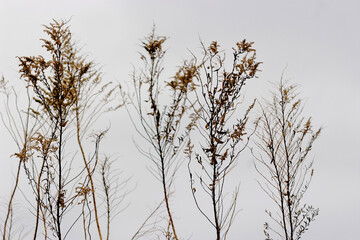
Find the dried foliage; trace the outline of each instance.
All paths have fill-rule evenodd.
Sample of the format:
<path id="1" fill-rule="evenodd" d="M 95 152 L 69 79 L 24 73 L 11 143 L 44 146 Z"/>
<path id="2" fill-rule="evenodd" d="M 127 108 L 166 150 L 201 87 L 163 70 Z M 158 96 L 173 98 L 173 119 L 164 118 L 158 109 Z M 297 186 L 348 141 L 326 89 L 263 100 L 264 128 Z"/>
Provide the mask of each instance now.
<path id="1" fill-rule="evenodd" d="M 130 104 L 125 105 L 136 130 L 147 144 L 137 146 L 139 151 L 151 161 L 150 172 L 160 183 L 162 198 L 131 239 L 179 239 L 170 202 L 174 190 L 173 185 L 175 177 L 181 165 L 180 156 L 187 160 L 191 191 L 195 206 L 213 228 L 216 240 L 225 240 L 234 222 L 239 188 L 235 186 L 232 199 L 227 198 L 230 186 L 227 181 L 241 154 L 248 145 L 250 137 L 256 135 L 255 145 L 259 151 L 252 151 L 256 159 L 255 168 L 265 180 L 259 184 L 280 210 L 277 216 L 266 210 L 278 226 L 274 227 L 265 222 L 265 239 L 272 239 L 274 234 L 285 240 L 300 239 L 320 210 L 301 203 L 313 175 L 312 162 L 306 160 L 314 142 L 319 136 L 321 129 L 313 130 L 311 120 L 302 117 L 302 101 L 298 97 L 295 86 L 281 83 L 272 100 L 260 104 L 262 114 L 255 122 L 256 130 L 249 130 L 247 124 L 256 101 L 243 108 L 244 90 L 246 83 L 257 76 L 261 62 L 257 62 L 253 42 L 241 41 L 233 48 L 231 61 L 227 63 L 224 53 L 215 40 L 207 47 L 201 42 L 203 52 L 199 58 L 192 53 L 193 58 L 182 63 L 171 78 L 163 80 L 163 63 L 166 52 L 164 48 L 167 37 L 156 35 L 155 29 L 141 42 L 142 52 L 140 56 L 143 66 L 135 69 L 132 76 L 133 94 L 120 91 L 122 95 Z M 106 112 L 116 110 L 125 103 L 113 105 L 117 92 L 111 83 L 104 83 L 101 74 L 93 62 L 81 55 L 73 43 L 68 21 L 54 21 L 43 28 L 47 38 L 41 39 L 45 55 L 18 57 L 21 78 L 26 85 L 26 106 L 22 107 L 18 102 L 19 97 L 14 89 L 9 87 L 4 78 L 0 78 L 0 90 L 5 96 L 5 111 L 0 112 L 1 120 L 19 149 L 12 155 L 18 162 L 15 183 L 5 208 L 6 213 L 0 220 L 3 240 L 26 236 L 35 239 L 69 239 L 71 230 L 80 229 L 84 239 L 111 239 L 111 222 L 124 208 L 128 178 L 122 179 L 122 172 L 112 166 L 114 162 L 100 152 L 100 145 L 109 129 L 94 131 L 93 124 Z M 29 231 L 16 225 L 16 193 L 22 190 L 21 181 L 27 181 L 31 194 L 23 194 L 34 218 L 34 224 Z"/>
<path id="2" fill-rule="evenodd" d="M 109 174 L 99 174 L 100 157 L 99 152 L 100 143 L 107 130 L 94 133 L 89 137 L 95 141 L 93 150 L 85 151 L 83 137 L 89 134 L 92 124 L 105 112 L 120 106 L 109 106 L 115 96 L 111 83 L 103 84 L 101 80 L 101 75 L 95 67 L 94 63 L 79 55 L 71 39 L 71 33 L 67 21 L 54 21 L 47 26 L 44 26 L 47 39 L 41 39 L 48 56 L 19 57 L 21 78 L 26 82 L 30 103 L 33 98 L 35 107 L 28 105 L 25 114 L 26 120 L 22 121 L 21 110 L 17 110 L 21 120 L 23 134 L 19 131 L 8 104 L 7 119 L 8 131 L 19 146 L 19 152 L 14 154 L 19 160 L 19 166 L 16 184 L 8 206 L 11 210 L 12 200 L 18 184 L 20 169 L 22 165 L 31 187 L 36 204 L 32 205 L 36 219 L 34 228 L 33 239 L 39 239 L 39 229 L 43 230 L 41 234 L 46 240 L 55 237 L 59 239 L 65 239 L 78 220 L 82 217 L 83 223 L 84 239 L 91 238 L 91 229 L 95 222 L 99 240 L 102 239 L 102 232 L 100 228 L 100 215 L 96 195 L 94 180 L 97 174 L 107 181 L 111 181 Z M 70 141 L 75 141 L 80 152 L 80 158 L 75 152 L 72 158 L 68 158 L 69 152 L 76 151 L 75 144 L 69 145 Z M 110 212 L 109 197 L 109 191 L 105 192 L 107 204 L 106 211 Z M 7 222 L 5 220 L 3 238 L 6 239 Z M 63 230 L 63 220 L 67 218 L 65 230 Z M 65 218 L 70 209 L 74 213 Z M 82 168 L 73 167 L 82 162 Z M 107 222 L 108 230 L 110 220 L 108 216 Z M 109 182 L 105 182 L 108 191 Z M 79 216 L 74 218 L 74 214 Z"/>
<path id="3" fill-rule="evenodd" d="M 0 113 L 2 122 L 5 127 L 18 148 L 18 153 L 13 154 L 12 157 L 16 157 L 19 159 L 16 172 L 15 181 L 10 198 L 7 203 L 7 210 L 5 215 L 4 213 L 5 218 L 2 223 L 2 232 L 3 240 L 8 239 L 16 235 L 20 238 L 25 230 L 22 226 L 20 231 L 12 232 L 14 229 L 14 224 L 13 217 L 15 213 L 13 204 L 15 200 L 15 195 L 19 187 L 20 177 L 22 166 L 32 155 L 27 151 L 30 146 L 30 140 L 37 130 L 40 123 L 38 120 L 31 117 L 34 111 L 31 107 L 31 103 L 30 94 L 28 88 L 26 93 L 27 107 L 26 111 L 22 111 L 19 107 L 18 99 L 19 97 L 16 92 L 14 87 L 9 87 L 7 82 L 3 76 L 0 81 L 0 87 L 1 93 L 5 95 L 4 107 L 5 111 Z M 15 106 L 15 109 L 12 107 Z"/>
<path id="4" fill-rule="evenodd" d="M 314 142 L 319 136 L 321 128 L 313 130 L 311 119 L 302 117 L 303 106 L 302 101 L 298 96 L 295 85 L 289 85 L 285 84 L 281 81 L 278 87 L 278 91 L 272 94 L 272 101 L 267 101 L 261 105 L 262 112 L 260 118 L 256 121 L 257 128 L 256 135 L 257 137 L 256 144 L 259 154 L 255 155 L 257 162 L 255 165 L 256 169 L 265 181 L 259 184 L 266 193 L 276 204 L 281 213 L 274 216 L 270 211 L 266 211 L 271 219 L 276 223 L 276 227 L 272 227 L 266 222 L 264 232 L 267 239 L 272 239 L 270 231 L 282 239 L 291 240 L 300 239 L 305 231 L 308 230 L 309 225 L 318 214 L 319 210 L 309 205 L 302 203 L 303 196 L 308 188 L 314 172 L 312 168 L 312 161 L 307 161 L 307 157 L 312 147 Z"/>
<path id="5" fill-rule="evenodd" d="M 142 41 L 142 46 L 145 50 L 145 54 L 141 54 L 141 60 L 143 61 L 144 67 L 139 74 L 133 73 L 133 83 L 135 91 L 135 98 L 132 103 L 136 110 L 142 129 L 135 128 L 140 135 L 144 138 L 153 149 L 153 151 L 145 151 L 139 148 L 142 153 L 153 162 L 151 173 L 161 182 L 165 204 L 168 216 L 169 227 L 169 231 L 165 231 L 166 239 L 178 239 L 172 214 L 169 202 L 169 198 L 174 177 L 179 165 L 176 159 L 184 142 L 184 137 L 180 132 L 181 121 L 186 111 L 186 99 L 188 92 L 194 89 L 193 79 L 196 69 L 190 67 L 184 64 L 169 82 L 161 81 L 161 74 L 163 70 L 162 63 L 166 52 L 163 46 L 167 38 L 163 36 L 156 35 L 154 27 L 152 32 L 147 38 Z M 160 88 L 170 89 L 170 96 L 160 96 Z M 132 119 L 136 128 L 136 126 L 134 117 Z"/>
<path id="6" fill-rule="evenodd" d="M 253 42 L 239 41 L 233 49 L 233 56 L 232 65 L 228 71 L 225 70 L 225 55 L 221 53 L 217 42 L 212 42 L 208 48 L 202 44 L 204 52 L 201 62 L 198 67 L 187 67 L 196 70 L 194 75 L 197 80 L 197 87 L 189 100 L 192 111 L 191 116 L 192 121 L 187 127 L 188 132 L 195 132 L 201 138 L 194 143 L 190 138 L 185 149 L 185 153 L 189 159 L 188 168 L 190 176 L 192 194 L 198 209 L 216 230 L 216 240 L 225 239 L 236 213 L 236 201 L 238 190 L 235 190 L 233 199 L 227 205 L 224 200 L 226 193 L 224 192 L 225 180 L 239 156 L 247 144 L 250 135 L 246 131 L 246 124 L 248 120 L 248 115 L 255 103 L 249 106 L 242 117 L 238 117 L 240 108 L 239 104 L 243 95 L 242 90 L 248 80 L 256 77 L 260 63 L 256 61 L 256 51 L 252 48 Z M 200 203 L 197 194 L 201 191 L 205 192 L 211 203 L 212 215 L 204 210 L 205 203 Z M 197 59 L 194 55 L 193 65 L 196 65 Z M 197 171 L 196 169 L 193 165 L 197 165 Z"/>

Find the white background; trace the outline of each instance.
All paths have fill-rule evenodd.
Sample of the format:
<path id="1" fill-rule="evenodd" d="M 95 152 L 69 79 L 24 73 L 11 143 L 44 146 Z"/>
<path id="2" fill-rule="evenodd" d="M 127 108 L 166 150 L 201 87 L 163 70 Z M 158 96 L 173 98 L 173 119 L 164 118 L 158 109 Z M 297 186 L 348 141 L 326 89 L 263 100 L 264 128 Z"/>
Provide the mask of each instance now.
<path id="1" fill-rule="evenodd" d="M 314 125 L 325 127 L 309 158 L 315 158 L 315 175 L 304 200 L 320 209 L 320 213 L 303 239 L 357 239 L 360 222 L 360 120 L 360 66 L 360 2 L 355 0 L 313 0 L 295 1 L 291 0 L 217 1 L 192 1 L 152 0 L 116 1 L 74 0 L 52 1 L 26 0 L 10 1 L 0 0 L 0 72 L 12 85 L 21 86 L 18 71 L 16 56 L 29 56 L 43 53 L 39 39 L 44 37 L 42 24 L 47 24 L 53 19 L 71 19 L 71 30 L 82 51 L 102 67 L 104 80 L 124 83 L 129 81 L 133 66 L 139 67 L 140 40 L 150 32 L 155 22 L 159 34 L 169 36 L 167 44 L 168 53 L 164 63 L 165 76 L 171 76 L 183 60 L 190 57 L 188 49 L 200 52 L 199 38 L 208 43 L 216 39 L 223 49 L 230 51 L 235 42 L 245 38 L 255 42 L 258 60 L 263 62 L 259 78 L 248 84 L 246 90 L 246 99 L 267 95 L 272 86 L 271 82 L 278 82 L 285 67 L 285 78 L 300 85 L 300 91 L 306 103 L 304 114 L 313 117 Z M 108 154 L 117 156 L 116 166 L 122 170 L 125 177 L 133 177 L 129 185 L 136 187 L 126 200 L 130 205 L 112 224 L 112 239 L 129 239 L 140 225 L 151 209 L 161 198 L 160 185 L 145 169 L 150 163 L 136 151 L 132 139 L 141 141 L 134 131 L 125 110 L 121 109 L 101 122 L 107 126 L 111 123 L 111 130 L 106 139 L 103 150 Z M 255 181 L 260 179 L 253 168 L 253 157 L 247 152 L 242 155 L 236 169 L 232 172 L 231 185 L 241 183 L 238 204 L 239 212 L 228 239 L 263 239 L 263 223 L 269 220 L 263 209 L 273 209 L 271 203 Z M 182 239 L 208 239 L 215 238 L 213 229 L 197 211 L 191 198 L 185 164 L 176 179 L 172 204 L 178 233 Z M 14 182 L 15 158 L 10 157 L 17 149 L 0 123 L 0 196 L 6 199 Z M 30 227 L 32 219 L 24 202 L 22 213 L 27 216 L 27 223 Z M 21 185 L 26 188 L 28 183 L 24 180 Z"/>

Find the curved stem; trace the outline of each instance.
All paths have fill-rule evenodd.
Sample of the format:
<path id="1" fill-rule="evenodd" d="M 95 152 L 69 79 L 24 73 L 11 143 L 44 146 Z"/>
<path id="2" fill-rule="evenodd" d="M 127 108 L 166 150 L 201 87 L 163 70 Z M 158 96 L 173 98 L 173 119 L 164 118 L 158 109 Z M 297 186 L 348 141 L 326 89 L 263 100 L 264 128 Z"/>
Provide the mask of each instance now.
<path id="1" fill-rule="evenodd" d="M 77 129 L 77 139 L 78 143 L 82 156 L 87 173 L 90 181 L 91 187 L 92 197 L 95 215 L 95 219 L 97 227 L 99 238 L 101 240 L 102 240 L 102 236 L 100 227 L 98 215 L 97 208 L 95 193 L 95 189 L 92 177 L 92 173 L 91 173 L 90 169 L 86 160 L 85 154 L 81 143 L 80 134 L 80 126 L 79 113 L 77 109 L 76 113 Z"/>

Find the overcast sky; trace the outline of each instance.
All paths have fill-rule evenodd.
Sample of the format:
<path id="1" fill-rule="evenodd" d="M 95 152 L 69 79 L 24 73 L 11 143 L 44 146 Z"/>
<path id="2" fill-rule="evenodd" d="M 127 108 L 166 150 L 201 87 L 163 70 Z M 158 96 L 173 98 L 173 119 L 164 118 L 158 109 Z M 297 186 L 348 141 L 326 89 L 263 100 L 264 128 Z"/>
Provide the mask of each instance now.
<path id="1" fill-rule="evenodd" d="M 19 84 L 18 63 L 15 57 L 42 54 L 40 38 L 44 37 L 42 24 L 47 24 L 53 19 L 71 19 L 71 30 L 82 51 L 101 66 L 106 81 L 118 81 L 122 83 L 129 81 L 133 65 L 139 64 L 138 55 L 140 39 L 147 35 L 155 23 L 159 34 L 170 37 L 167 43 L 168 54 L 164 63 L 167 72 L 171 74 L 182 61 L 190 57 L 188 49 L 196 52 L 200 50 L 199 38 L 206 43 L 217 40 L 223 49 L 230 51 L 236 42 L 245 39 L 255 42 L 258 60 L 263 62 L 259 78 L 248 84 L 246 98 L 265 96 L 271 88 L 271 82 L 278 82 L 283 71 L 285 78 L 298 85 L 306 104 L 304 114 L 312 116 L 315 126 L 324 126 L 323 132 L 314 146 L 310 158 L 314 158 L 315 175 L 304 200 L 320 209 L 320 213 L 303 239 L 357 239 L 360 222 L 360 78 L 360 0 L 254 0 L 250 1 L 236 0 L 232 1 L 192 0 L 144 0 L 122 1 L 71 0 L 54 1 L 0 0 L 0 72 L 7 80 L 15 85 Z M 131 184 L 138 186 L 126 200 L 132 204 L 113 222 L 113 239 L 129 239 L 149 211 L 161 198 L 160 194 L 151 194 L 153 188 L 159 191 L 158 184 L 146 170 L 147 161 L 137 153 L 132 141 L 138 138 L 125 112 L 121 110 L 106 119 L 106 125 L 111 121 L 111 131 L 107 137 L 105 149 L 118 157 L 117 166 L 124 170 L 124 176 L 132 177 Z M 234 185 L 241 183 L 238 204 L 240 210 L 228 239 L 263 239 L 263 223 L 269 220 L 263 209 L 271 207 L 271 203 L 255 181 L 259 178 L 252 166 L 253 157 L 245 152 L 233 173 Z M 211 239 L 214 235 L 213 229 L 197 211 L 190 196 L 186 168 L 180 170 L 173 199 L 175 221 L 178 226 L 178 233 L 182 239 Z M 17 149 L 0 123 L 0 192 L 1 197 L 7 197 L 14 182 L 15 164 L 10 164 L 16 159 L 8 157 Z"/>

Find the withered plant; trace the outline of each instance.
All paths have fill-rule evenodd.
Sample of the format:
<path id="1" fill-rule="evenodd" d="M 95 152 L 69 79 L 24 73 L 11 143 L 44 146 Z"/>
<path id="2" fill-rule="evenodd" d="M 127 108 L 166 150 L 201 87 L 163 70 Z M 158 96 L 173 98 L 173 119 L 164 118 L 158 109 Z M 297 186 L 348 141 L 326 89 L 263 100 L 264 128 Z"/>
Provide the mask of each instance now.
<path id="1" fill-rule="evenodd" d="M 183 144 L 184 137 L 180 132 L 181 121 L 184 115 L 186 109 L 185 105 L 188 92 L 194 90 L 194 85 L 192 81 L 196 69 L 185 65 L 181 67 L 174 77 L 169 81 L 162 81 L 161 74 L 163 70 L 162 63 L 165 54 L 164 45 L 167 37 L 155 35 L 155 28 L 150 35 L 142 41 L 142 46 L 146 53 L 140 55 L 144 65 L 143 69 L 138 73 L 133 73 L 133 83 L 135 90 L 135 96 L 132 102 L 135 107 L 138 119 L 140 120 L 141 128 L 136 127 L 134 116 L 132 120 L 137 131 L 147 142 L 154 151 L 147 151 L 142 148 L 138 148 L 153 164 L 149 171 L 161 182 L 164 201 L 168 217 L 169 229 L 165 234 L 167 239 L 178 239 L 170 205 L 169 198 L 174 177 L 179 165 L 176 159 Z M 171 94 L 161 94 L 160 89 L 161 91 Z"/>
<path id="2" fill-rule="evenodd" d="M 281 81 L 276 92 L 272 93 L 272 99 L 261 104 L 261 115 L 257 122 L 256 141 L 257 151 L 253 152 L 256 159 L 255 166 L 258 172 L 265 180 L 259 184 L 265 192 L 275 203 L 278 208 L 279 213 L 275 215 L 266 209 L 266 211 L 270 218 L 276 223 L 274 227 L 266 222 L 264 226 L 264 232 L 267 239 L 273 239 L 274 234 L 282 239 L 289 240 L 300 239 L 305 231 L 308 230 L 310 224 L 318 214 L 319 210 L 310 205 L 304 204 L 302 200 L 305 193 L 308 188 L 314 172 L 312 165 L 313 161 L 307 160 L 307 156 L 312 148 L 314 142 L 319 136 L 321 128 L 313 130 L 311 118 L 306 118 L 302 116 L 303 106 L 302 99 L 298 97 L 295 85 L 290 85 L 286 84 Z"/>
<path id="3" fill-rule="evenodd" d="M 48 54 L 48 58 L 41 56 L 19 57 L 21 78 L 27 83 L 27 89 L 32 90 L 30 94 L 37 105 L 35 108 L 28 106 L 26 117 L 35 119 L 33 126 L 26 128 L 22 147 L 19 152 L 15 154 L 19 159 L 19 165 L 22 164 L 35 198 L 34 214 L 36 218 L 34 229 L 33 239 L 39 239 L 38 232 L 42 224 L 42 235 L 45 239 L 50 239 L 52 235 L 58 239 L 65 239 L 80 218 L 84 219 L 83 224 L 84 239 L 91 238 L 91 227 L 95 222 L 98 239 L 102 239 L 102 232 L 100 228 L 100 214 L 96 196 L 101 193 L 95 192 L 94 178 L 97 173 L 101 179 L 110 176 L 98 170 L 100 165 L 106 167 L 106 162 L 101 161 L 99 153 L 100 143 L 107 130 L 95 132 L 90 137 L 94 145 L 93 150 L 85 151 L 84 138 L 90 136 L 91 125 L 105 112 L 112 109 L 109 104 L 114 97 L 114 90 L 109 83 L 105 84 L 101 83 L 101 75 L 92 62 L 79 55 L 72 41 L 68 21 L 54 21 L 47 26 L 44 26 L 48 39 L 42 39 L 44 48 Z M 105 201 L 110 202 L 110 195 L 105 191 L 109 189 L 108 182 L 103 181 Z M 75 212 L 66 223 L 66 230 L 63 230 L 63 220 L 69 211 Z M 76 153 L 69 159 L 69 152 L 80 150 L 80 158 Z M 7 239 L 5 233 L 7 228 L 5 220 L 3 239 Z M 27 129 L 34 129 L 30 136 Z M 110 211 L 108 203 L 105 211 Z M 110 223 L 107 218 L 107 230 Z M 12 195 L 9 205 L 9 210 L 11 205 Z M 70 146 L 71 141 L 76 142 Z M 109 232 L 107 232 L 107 240 L 109 237 Z M 10 122 L 14 120 L 10 117 Z"/>
<path id="4" fill-rule="evenodd" d="M 130 178 L 123 179 L 119 178 L 124 174 L 118 168 L 114 167 L 115 160 L 111 160 L 106 156 L 100 164 L 100 169 L 99 169 L 101 177 L 100 184 L 103 189 L 102 199 L 105 206 L 105 211 L 103 214 L 106 218 L 106 239 L 109 240 L 110 238 L 110 226 L 113 219 L 129 206 L 129 204 L 124 204 L 125 198 L 132 190 L 128 190 L 127 186 Z"/>
<path id="5" fill-rule="evenodd" d="M 23 112 L 19 105 L 19 97 L 14 87 L 9 87 L 7 82 L 3 76 L 0 80 L 0 92 L 5 96 L 4 105 L 4 111 L 0 113 L 0 115 L 3 125 L 7 130 L 10 136 L 15 143 L 19 152 L 11 156 L 14 157 L 24 156 L 22 159 L 28 159 L 29 155 L 24 154 L 27 150 L 30 140 L 35 132 L 37 131 L 40 124 L 38 121 L 39 119 L 31 117 L 32 113 L 30 93 L 28 88 L 25 95 L 26 103 L 27 103 L 26 110 Z M 16 235 L 20 238 L 24 230 L 22 226 L 17 227 L 17 229 L 21 228 L 21 231 L 15 231 L 14 223 L 19 221 L 13 221 L 14 216 L 18 212 L 14 213 L 14 208 L 13 204 L 15 200 L 15 195 L 18 189 L 23 161 L 19 158 L 15 178 L 15 183 L 12 189 L 10 197 L 6 204 L 7 206 L 6 213 L 1 221 L 1 232 L 3 240 L 10 239 Z M 15 106 L 15 109 L 12 107 Z"/>
<path id="6" fill-rule="evenodd" d="M 196 68 L 197 87 L 194 94 L 189 98 L 190 105 L 193 111 L 191 115 L 191 122 L 186 128 L 194 134 L 188 142 L 185 151 L 189 160 L 188 165 L 190 176 L 192 194 L 197 208 L 215 229 L 217 240 L 225 239 L 236 214 L 236 201 L 238 193 L 238 188 L 234 192 L 233 200 L 225 201 L 225 180 L 234 166 L 239 155 L 245 148 L 251 134 L 246 134 L 246 125 L 249 113 L 255 102 L 248 107 L 242 108 L 240 104 L 243 97 L 243 89 L 248 80 L 255 78 L 260 62 L 256 62 L 256 50 L 252 47 L 253 42 L 239 41 L 233 49 L 233 58 L 229 70 L 225 70 L 225 54 L 220 51 L 218 43 L 214 40 L 208 48 L 202 44 L 204 53 L 200 64 Z M 206 202 L 200 195 L 204 192 L 210 201 Z M 190 64 L 196 65 L 197 60 L 196 56 Z M 204 209 L 211 209 L 210 212 Z"/>

